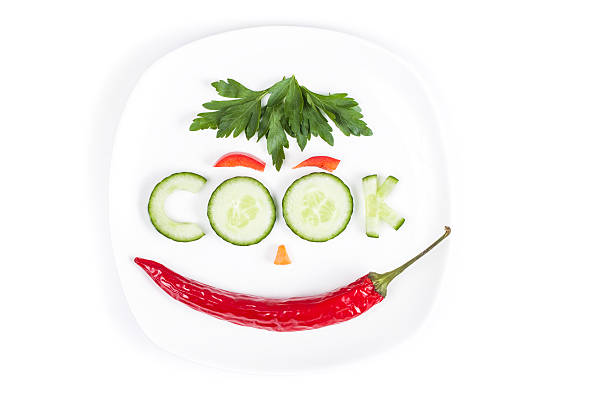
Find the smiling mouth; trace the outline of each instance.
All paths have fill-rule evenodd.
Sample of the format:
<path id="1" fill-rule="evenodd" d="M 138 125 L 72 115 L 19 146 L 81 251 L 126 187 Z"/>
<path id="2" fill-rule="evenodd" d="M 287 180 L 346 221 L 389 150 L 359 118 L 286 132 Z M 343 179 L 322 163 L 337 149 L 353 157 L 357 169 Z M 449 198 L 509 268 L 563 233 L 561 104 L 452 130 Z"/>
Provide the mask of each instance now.
<path id="1" fill-rule="evenodd" d="M 443 241 L 450 233 L 450 227 L 445 227 L 445 233 L 419 254 L 394 270 L 382 274 L 370 273 L 345 286 L 330 292 L 312 296 L 287 298 L 268 298 L 231 292 L 213 287 L 182 276 L 157 262 L 140 258 L 133 259 L 162 290 L 178 301 L 196 310 L 238 325 L 280 332 L 288 332 L 315 329 L 350 320 L 364 313 L 385 298 L 389 283 L 415 262 Z"/>

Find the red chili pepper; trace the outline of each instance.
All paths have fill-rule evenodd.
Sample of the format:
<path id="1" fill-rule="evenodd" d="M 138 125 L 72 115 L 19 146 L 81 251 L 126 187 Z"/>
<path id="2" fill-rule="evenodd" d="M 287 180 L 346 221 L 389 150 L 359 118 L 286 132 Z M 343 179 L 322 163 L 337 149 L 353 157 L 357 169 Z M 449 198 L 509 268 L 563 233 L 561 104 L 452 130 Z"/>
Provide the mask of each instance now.
<path id="1" fill-rule="evenodd" d="M 281 332 L 306 330 L 318 328 L 349 320 L 361 314 L 383 300 L 386 294 L 388 284 L 405 269 L 432 249 L 450 234 L 450 228 L 445 226 L 445 233 L 421 253 L 396 269 L 383 274 L 373 273 L 363 276 L 345 287 L 321 295 L 280 299 L 274 298 L 267 298 L 231 292 L 210 286 L 182 276 L 154 261 L 137 258 L 133 260 L 154 280 L 156 284 L 172 297 L 196 310 L 204 312 L 218 318 L 240 325 Z"/>
<path id="2" fill-rule="evenodd" d="M 247 153 L 236 152 L 232 152 L 222 156 L 215 164 L 214 167 L 236 167 L 238 166 L 251 168 L 258 171 L 264 171 L 266 165 L 263 161 L 256 157 Z"/>
<path id="3" fill-rule="evenodd" d="M 294 167 L 294 169 L 302 167 L 317 167 L 331 172 L 335 170 L 340 162 L 340 160 L 327 156 L 313 156 L 303 161 Z"/>

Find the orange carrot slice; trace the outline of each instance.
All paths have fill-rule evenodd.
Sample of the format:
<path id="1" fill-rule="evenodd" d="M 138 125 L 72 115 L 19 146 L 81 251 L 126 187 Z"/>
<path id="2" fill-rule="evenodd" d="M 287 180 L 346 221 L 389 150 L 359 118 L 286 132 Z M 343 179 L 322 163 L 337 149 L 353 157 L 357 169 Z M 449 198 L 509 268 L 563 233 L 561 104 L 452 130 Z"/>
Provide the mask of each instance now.
<path id="1" fill-rule="evenodd" d="M 286 265 L 291 264 L 291 261 L 287 253 L 286 247 L 283 245 L 279 245 L 274 263 L 274 264 L 279 265 Z"/>

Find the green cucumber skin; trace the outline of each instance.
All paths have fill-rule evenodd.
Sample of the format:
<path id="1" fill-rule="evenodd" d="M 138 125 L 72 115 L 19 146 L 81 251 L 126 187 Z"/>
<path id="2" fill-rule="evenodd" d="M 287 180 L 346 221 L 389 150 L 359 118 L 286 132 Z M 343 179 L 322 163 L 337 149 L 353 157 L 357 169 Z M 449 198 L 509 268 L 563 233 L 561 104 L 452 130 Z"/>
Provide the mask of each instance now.
<path id="1" fill-rule="evenodd" d="M 402 218 L 396 225 L 396 226 L 392 227 L 396 230 L 399 230 L 404 223 L 405 222 L 405 218 Z"/>
<path id="2" fill-rule="evenodd" d="M 209 200 L 207 210 L 207 216 L 212 228 L 218 236 L 227 242 L 237 246 L 248 246 L 256 244 L 260 242 L 268 236 L 274 227 L 276 220 L 276 214 L 277 212 L 276 205 L 269 191 L 265 185 L 255 178 L 244 176 L 237 176 L 226 180 L 219 184 L 212 194 Z M 211 211 L 211 203 L 219 190 L 223 185 L 237 179 L 248 179 L 252 182 L 254 182 L 264 189 L 267 193 L 273 210 L 270 225 L 260 238 L 252 241 L 242 242 L 234 242 L 226 237 L 223 233 L 219 231 L 217 225 L 212 220 Z"/>
<path id="3" fill-rule="evenodd" d="M 371 221 L 367 215 L 368 211 L 368 203 L 367 198 L 366 183 L 374 178 L 374 195 L 378 194 L 377 193 L 378 183 L 378 176 L 375 174 L 369 175 L 362 178 L 362 187 L 364 191 L 364 209 L 366 213 L 366 236 L 372 238 L 379 238 L 379 231 L 377 231 L 379 228 L 378 223 L 379 225 L 378 219 L 372 220 Z"/>
<path id="4" fill-rule="evenodd" d="M 326 242 L 338 236 L 345 230 L 352 217 L 354 206 L 354 202 L 353 197 L 349 188 L 340 178 L 332 174 L 324 172 L 314 172 L 301 177 L 292 182 L 292 183 L 287 189 L 283 197 L 282 203 L 283 211 L 283 217 L 287 226 L 299 237 L 310 242 Z M 294 185 L 299 181 L 306 178 L 314 176 L 315 175 L 323 175 L 331 177 L 339 181 L 345 190 L 349 198 L 350 204 L 350 212 L 343 226 L 334 234 L 326 238 L 327 239 L 316 240 L 305 236 L 296 229 L 287 219 L 286 205 L 285 204 L 288 194 Z"/>
<path id="5" fill-rule="evenodd" d="M 151 215 L 153 211 L 153 206 L 158 190 L 163 187 L 166 183 L 171 182 L 174 177 L 181 176 L 188 176 L 198 178 L 202 181 L 202 185 L 206 183 L 207 179 L 198 174 L 190 172 L 178 172 L 170 175 L 158 182 L 152 191 L 148 203 L 148 207 L 147 207 L 149 218 L 155 229 L 164 236 L 176 242 L 192 242 L 199 239 L 205 235 L 204 230 L 200 235 L 196 235 L 189 239 L 184 239 L 178 238 L 170 232 L 165 230 L 159 226 L 157 220 Z"/>

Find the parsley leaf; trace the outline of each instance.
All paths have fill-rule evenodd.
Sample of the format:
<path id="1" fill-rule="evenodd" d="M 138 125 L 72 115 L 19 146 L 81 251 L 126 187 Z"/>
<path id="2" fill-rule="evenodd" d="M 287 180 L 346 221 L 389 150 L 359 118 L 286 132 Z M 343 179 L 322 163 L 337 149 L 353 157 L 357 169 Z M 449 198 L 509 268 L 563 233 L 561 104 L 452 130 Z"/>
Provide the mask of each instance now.
<path id="1" fill-rule="evenodd" d="M 240 98 L 252 96 L 252 95 L 258 93 L 247 88 L 243 85 L 236 81 L 232 79 L 228 79 L 227 82 L 220 80 L 211 84 L 217 91 L 219 95 L 224 97 L 231 98 Z"/>
<path id="2" fill-rule="evenodd" d="M 310 91 L 302 86 L 303 91 L 305 92 L 310 103 L 322 110 L 336 125 L 345 135 L 368 136 L 372 135 L 372 131 L 368 128 L 366 123 L 360 119 L 364 116 L 361 113 L 357 103 L 353 98 L 349 98 L 346 93 L 341 93 L 326 95 L 321 95 Z"/>
<path id="3" fill-rule="evenodd" d="M 285 132 L 281 123 L 282 115 L 281 110 L 278 106 L 271 108 L 269 131 L 266 136 L 268 153 L 272 156 L 273 163 L 277 170 L 280 170 L 285 157 L 284 152 L 284 148 L 288 148 L 289 144 Z"/>
<path id="4" fill-rule="evenodd" d="M 270 97 L 268 101 L 267 106 L 275 106 L 283 102 L 283 100 L 287 94 L 289 84 L 290 80 L 285 78 L 275 84 L 266 91 L 270 93 Z"/>
<path id="5" fill-rule="evenodd" d="M 312 136 L 319 137 L 331 146 L 335 145 L 332 130 L 326 118 L 331 119 L 344 135 L 367 136 L 372 135 L 372 131 L 362 119 L 363 115 L 356 101 L 345 93 L 340 93 L 325 95 L 315 93 L 300 85 L 293 76 L 281 80 L 265 90 L 254 91 L 232 79 L 223 80 L 211 83 L 220 96 L 232 99 L 208 102 L 203 105 L 209 111 L 198 114 L 190 126 L 190 130 L 217 129 L 217 137 L 222 138 L 231 136 L 236 137 L 243 133 L 250 140 L 257 132 L 257 142 L 265 137 L 268 152 L 272 157 L 274 165 L 279 171 L 285 158 L 284 149 L 289 147 L 288 135 L 296 139 L 298 145 L 303 151 Z M 262 100 L 268 94 L 269 98 L 266 105 L 262 107 Z"/>
<path id="6" fill-rule="evenodd" d="M 302 130 L 307 136 L 308 141 L 311 134 L 320 137 L 332 147 L 334 144 L 334 140 L 331 133 L 332 129 L 325 118 L 317 107 L 312 105 L 311 103 L 305 103 L 303 110 L 303 115 Z"/>
<path id="7" fill-rule="evenodd" d="M 304 102 L 301 89 L 298 83 L 294 77 L 290 78 L 290 79 L 284 105 L 284 114 L 287 120 L 290 129 L 293 134 L 297 134 L 299 132 L 302 119 L 302 111 Z"/>

